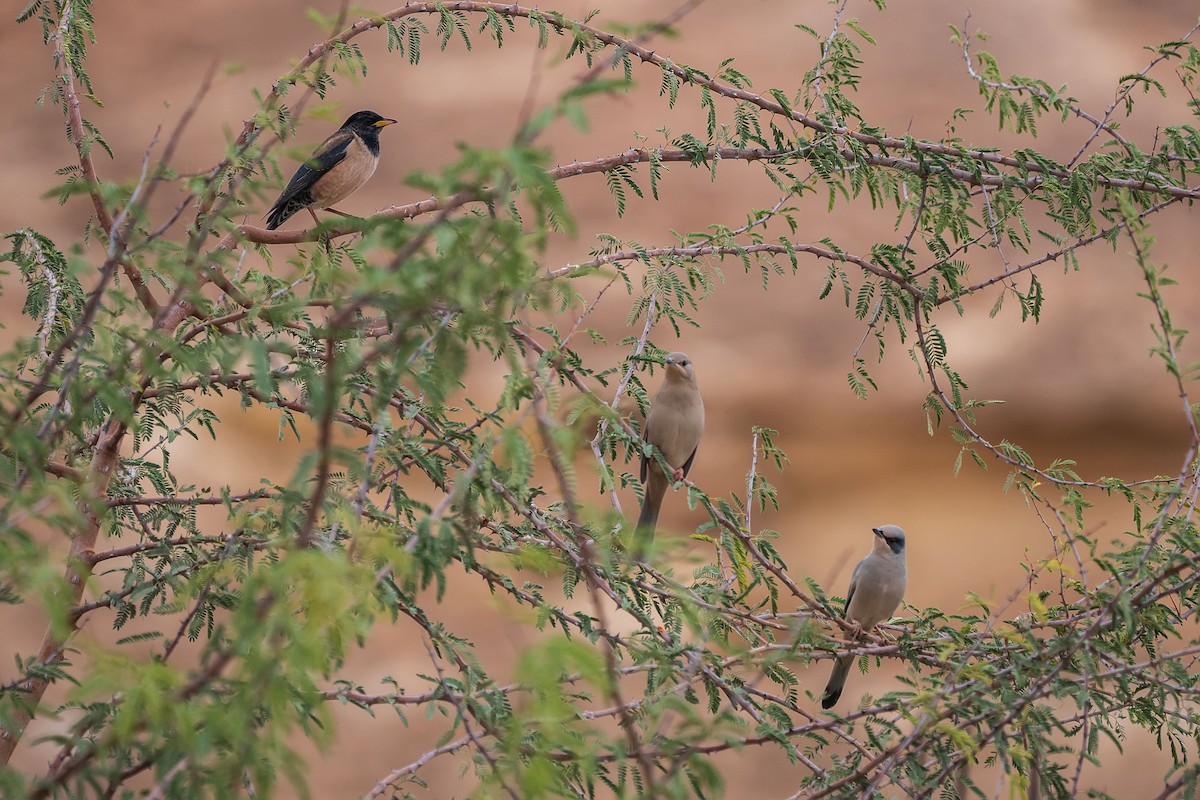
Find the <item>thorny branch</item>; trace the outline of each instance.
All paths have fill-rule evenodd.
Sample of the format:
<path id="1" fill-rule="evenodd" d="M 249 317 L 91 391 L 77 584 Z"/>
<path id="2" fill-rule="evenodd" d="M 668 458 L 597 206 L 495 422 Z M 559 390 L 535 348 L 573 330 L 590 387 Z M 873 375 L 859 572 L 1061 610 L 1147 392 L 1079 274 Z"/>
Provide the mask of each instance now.
<path id="1" fill-rule="evenodd" d="M 488 447 L 473 453 L 464 434 L 486 427 L 499 412 L 482 413 L 468 426 L 453 429 L 422 411 L 420 401 L 404 390 L 382 395 L 367 386 L 360 393 L 378 404 L 386 414 L 369 420 L 337 406 L 339 374 L 356 372 L 382 360 L 407 325 L 420 319 L 393 321 L 370 320 L 372 335 L 392 337 L 348 369 L 339 371 L 335 339 L 351 332 L 358 314 L 374 299 L 370 290 L 344 298 L 314 299 L 307 305 L 332 309 L 323 337 L 324 353 L 312 357 L 323 366 L 325 396 L 319 404 L 306 395 L 287 396 L 255 385 L 255 373 L 225 369 L 169 387 L 173 394 L 214 386 L 235 388 L 257 403 L 293 411 L 317 419 L 319 447 L 315 484 L 308 494 L 305 515 L 294 544 L 304 547 L 314 540 L 326 498 L 335 498 L 333 471 L 335 428 L 369 437 L 362 479 L 354 485 L 351 507 L 355 515 L 390 525 L 391 534 L 405 543 L 407 553 L 419 544 L 420 533 L 377 511 L 373 499 L 382 482 L 372 478 L 377 461 L 393 457 L 381 443 L 381 424 L 392 422 L 391 413 L 433 442 L 425 454 L 445 450 L 458 470 L 455 478 L 436 472 L 412 454 L 387 463 L 390 478 L 410 469 L 426 469 L 430 484 L 443 494 L 431 517 L 436 521 L 452 513 L 452 505 L 468 496 L 480 482 L 504 502 L 504 509 L 480 512 L 462 534 L 472 547 L 489 554 L 512 555 L 529 543 L 542 547 L 587 581 L 592 614 L 564 611 L 542 597 L 540 591 L 520 586 L 465 551 L 451 557 L 466 571 L 480 577 L 491 590 L 517 604 L 543 609 L 557 624 L 595 636 L 604 652 L 606 706 L 581 712 L 581 720 L 614 718 L 626 745 L 626 752 L 607 752 L 594 759 L 600 764 L 632 757 L 638 764 L 646 790 L 654 797 L 660 781 L 674 777 L 692 755 L 799 739 L 815 732 L 830 731 L 849 745 L 859 762 L 839 778 L 802 752 L 796 757 L 822 785 L 793 796 L 811 798 L 831 796 L 848 786 L 862 787 L 865 793 L 891 785 L 913 795 L 906 778 L 892 769 L 918 749 L 934 727 L 956 715 L 947 698 L 976 690 L 987 681 L 1010 679 L 1011 665 L 988 674 L 967 669 L 988 662 L 1003 665 L 1020 647 L 1039 648 L 1060 661 L 1028 686 L 1023 700 L 1000 714 L 982 712 L 954 722 L 971 731 L 980 745 L 998 738 L 1032 704 L 1055 695 L 1054 681 L 1094 657 L 1090 643 L 1118 623 L 1122 602 L 1140 610 L 1173 597 L 1181 598 L 1197 578 L 1184 576 L 1181 564 L 1149 576 L 1141 574 L 1153 550 L 1164 540 L 1169 522 L 1193 516 L 1197 489 L 1193 461 L 1200 440 L 1183 380 L 1175 373 L 1191 430 L 1192 444 L 1172 494 L 1152 527 L 1143 558 L 1134 565 L 1132 582 L 1103 603 L 1092 603 L 1087 594 L 1073 602 L 1060 583 L 1060 598 L 1066 614 L 1053 620 L 1029 620 L 1023 628 L 996 633 L 1002 617 L 999 609 L 964 641 L 954 629 L 929 627 L 920 637 L 904 626 L 889 627 L 900 639 L 841 641 L 825 636 L 820 647 L 792 641 L 805 626 L 845 624 L 832 614 L 824 596 L 793 578 L 752 529 L 750 510 L 757 472 L 758 436 L 752 437 L 753 457 L 747 483 L 745 520 L 731 519 L 714 498 L 690 481 L 685 484 L 711 519 L 747 557 L 758 589 L 781 586 L 800 611 L 765 611 L 757 599 L 712 592 L 702 581 L 687 585 L 652 567 L 605 562 L 580 514 L 570 456 L 557 443 L 549 395 L 550 380 L 532 357 L 525 372 L 535 388 L 530 400 L 537 429 L 562 501 L 545 508 L 514 490 L 484 468 Z M 929 175 L 942 174 L 976 187 L 1019 187 L 1032 193 L 1047 179 L 1066 180 L 1071 172 L 1017 156 L 891 137 L 828 125 L 764 97 L 677 65 L 644 47 L 644 39 L 626 39 L 579 22 L 556 19 L 514 4 L 464 2 L 410 3 L 384 17 L 361 20 L 310 51 L 295 71 L 275 85 L 263 108 L 274 107 L 286 85 L 323 63 L 336 45 L 405 15 L 451 11 L 486 12 L 513 17 L 537 17 L 562 30 L 573 27 L 607 46 L 651 64 L 689 84 L 704 87 L 719 96 L 750 104 L 766 113 L 784 117 L 813 133 L 814 141 L 780 149 L 711 147 L 700 153 L 670 148 L 633 148 L 613 156 L 561 166 L 549 171 L 554 180 L 605 172 L 637 163 L 730 160 L 783 162 L 804 159 L 822 136 L 838 139 L 838 153 L 852 163 L 887 168 L 921 176 L 923 188 Z M 69 361 L 57 386 L 53 383 L 63 357 L 90 331 L 103 296 L 118 266 L 127 276 L 158 334 L 186 343 L 214 331 L 225 334 L 252 317 L 269 323 L 262 330 L 288 331 L 297 336 L 313 332 L 306 324 L 269 319 L 269 309 L 212 261 L 190 286 L 178 286 L 165 304 L 155 301 L 128 256 L 128 225 L 137 205 L 145 205 L 159 180 L 150 174 L 148 151 L 141 177 L 126 208 L 113 219 L 98 190 L 99 182 L 85 144 L 85 133 L 69 59 L 64 55 L 61 27 L 55 43 L 72 137 L 98 218 L 109 237 L 107 257 L 82 319 L 51 354 L 47 352 L 49 334 L 42 334 L 54 318 L 55 290 L 38 339 L 45 370 L 30 383 L 23 407 L 15 409 L 9 420 L 10 427 L 22 419 L 45 392 L 56 391 L 59 397 L 45 425 L 54 423 L 76 364 Z M 1146 261 L 1133 230 L 1134 223 L 1168 205 L 1200 196 L 1200 190 L 1169 184 L 1159 176 L 1132 178 L 1098 175 L 1096 186 L 1146 192 L 1162 198 L 1158 204 L 1092 234 L 1080 237 L 1024 264 L 1005 264 L 1002 273 L 956 291 L 928 296 L 918 279 L 936 263 L 908 275 L 865 256 L 793 240 L 736 244 L 734 240 L 774 215 L 792 195 L 788 194 L 757 220 L 727 236 L 673 247 L 616 251 L 542 274 L 541 282 L 570 278 L 610 265 L 621 271 L 629 268 L 626 262 L 764 254 L 794 258 L 801 253 L 834 262 L 852 264 L 911 298 L 917 350 L 935 395 L 971 439 L 1027 476 L 1036 476 L 1065 488 L 1108 488 L 1104 483 L 1065 480 L 1011 456 L 979 435 L 943 383 L 939 364 L 930 352 L 926 311 L 948 303 L 1122 232 L 1129 235 L 1143 267 Z M 127 586 L 98 600 L 83 602 L 83 587 L 96 564 L 177 547 L 209 548 L 209 552 L 185 567 L 153 577 L 148 583 L 155 586 L 189 575 L 207 565 L 229 558 L 236 546 L 254 552 L 274 545 L 238 530 L 223 537 L 191 534 L 155 540 L 143 521 L 147 540 L 97 553 L 94 548 L 106 514 L 124 509 L 140 516 L 146 508 L 211 505 L 242 508 L 280 496 L 274 489 L 221 497 L 204 492 L 186 496 L 110 497 L 110 485 L 130 423 L 113 415 L 95 434 L 90 464 L 48 462 L 45 471 L 74 481 L 85 498 L 77 509 L 86 525 L 73 536 L 67 579 L 72 594 L 67 600 L 71 630 L 87 612 L 122 602 L 148 585 Z M 907 695 L 868 705 L 839 718 L 814 718 L 789 690 L 775 693 L 757 685 L 767 676 L 768 657 L 781 659 L 770 665 L 833 658 L 835 647 L 858 656 L 902 660 L 939 672 L 944 680 L 915 718 Z M 439 686 L 427 693 L 374 695 L 351 690 L 330 690 L 323 694 L 324 701 L 346 701 L 364 706 L 452 704 L 467 735 L 434 749 L 381 779 L 368 796 L 383 796 L 398 780 L 414 774 L 436 757 L 473 746 L 509 797 L 519 796 L 499 760 L 503 754 L 494 746 L 503 736 L 479 711 L 484 691 L 507 696 L 530 689 L 517 681 L 501 687 L 480 684 L 476 693 L 448 691 L 449 680 L 434 647 L 446 647 L 449 640 L 424 617 L 406 610 L 426 635 Z M 754 734 L 681 744 L 671 740 L 670 715 L 660 716 L 657 729 L 649 729 L 640 716 L 651 702 L 709 689 L 731 710 L 757 728 Z M 494 200 L 496 190 L 482 190 L 386 209 L 377 219 L 410 219 L 434 213 L 427 226 L 393 257 L 388 269 L 395 273 L 420 249 L 429 244 L 440 227 L 468 205 Z M 1087 693 L 1109 692 L 1106 682 L 1133 672 L 1148 673 L 1172 661 L 1194 660 L 1198 647 L 1187 646 L 1134 663 L 1111 662 L 1104 670 L 1083 671 L 1081 683 Z M 156 385 L 155 369 L 171 360 L 169 353 L 129 348 L 130 395 L 134 409 L 165 391 Z M 715 642 L 697 628 L 668 628 L 654 615 L 674 601 L 721 620 L 732 639 Z M 316 231 L 268 232 L 249 226 L 235 226 L 208 256 L 246 242 L 267 245 L 313 241 L 320 235 Z M 636 362 L 648 345 L 661 305 L 653 290 L 645 297 L 645 319 L 609 408 L 615 412 L 632 379 Z M 67 746 L 56 758 L 37 792 L 43 797 L 56 790 L 99 753 L 99 748 L 75 750 Z M 0 689 L 22 691 L 31 711 L 13 728 L 4 732 L 1 753 L 6 760 L 46 689 L 46 679 L 32 672 Z M 236 655 L 226 646 L 209 653 L 209 660 L 173 697 L 184 702 L 214 684 Z M 883 719 L 891 726 L 916 719 L 911 731 L 885 745 L 867 744 L 851 735 L 849 724 L 869 718 Z M 197 232 L 190 244 L 200 254 L 210 218 L 220 215 L 215 180 L 230 164 L 218 165 L 202 197 Z M 190 624 L 209 602 L 212 583 L 204 583 L 182 615 L 178 630 L 165 646 L 163 661 L 174 653 Z M 222 290 L 223 311 L 204 317 L 188 300 L 189 293 L 210 281 Z M 670 666 L 676 678 L 644 697 L 626 695 L 633 677 Z M 622 663 L 632 652 L 634 638 L 616 631 L 630 623 L 658 649 L 659 662 Z M 50 631 L 34 665 L 42 668 L 60 662 L 70 633 Z M 581 376 L 567 367 L 560 355 L 546 359 L 546 365 L 580 394 L 595 394 Z M 162 772 L 150 795 L 166 797 L 179 774 L 194 767 L 188 758 L 180 758 Z M 1173 347 L 1173 330 L 1147 271 L 1169 360 L 1178 366 L 1178 354 Z M 552 349 L 539 342 L 534 331 L 512 326 L 506 333 L 538 357 Z M 1072 106 L 1071 111 L 1095 126 L 1092 138 L 1104 129 L 1129 150 L 1129 143 L 1114 132 L 1110 123 L 1113 107 L 1100 118 Z M 164 152 L 162 166 L 168 163 L 179 137 L 211 81 L 211 71 Z M 461 309 L 437 308 L 442 323 L 416 350 L 422 354 Z M 590 445 L 600 470 L 607 470 L 601 445 L 609 434 L 607 417 Z M 767 708 L 798 714 L 803 724 L 778 725 L 770 730 Z M 1162 798 L 1179 791 L 1196 774 L 1191 770 L 1163 786 Z M 903 249 L 907 254 L 920 225 L 925 199 L 923 194 Z M 961 752 L 941 764 L 941 778 L 959 768 L 969 756 Z M 245 150 L 260 131 L 249 121 L 235 144 Z M 477 669 L 451 649 L 445 651 L 464 677 Z M 999 84 L 974 76 L 996 90 L 1038 93 L 1037 87 Z M 560 763 L 581 760 L 581 754 L 556 748 L 547 757 Z M 1086 733 L 1093 724 L 1094 706 L 1086 702 L 1078 719 Z M 1006 611 L 1033 582 L 1041 567 L 1002 606 Z M 998 246 L 997 221 L 985 192 L 990 232 Z M 1070 633 L 1077 643 L 1069 650 L 1051 647 Z M 258 613 L 265 614 L 276 599 L 268 595 L 258 601 Z M 633 426 L 621 419 L 618 435 L 634 439 Z M 395 564 L 379 568 L 377 584 L 393 574 Z M 514 529 L 514 518 L 524 529 L 520 537 L 501 542 Z M 354 232 L 348 227 L 327 232 L 332 239 Z M 62 25 L 67 25 L 73 6 L 64 3 Z M 831 42 L 846 5 L 838 5 Z M 576 321 L 572 333 L 596 306 L 594 302 Z M 822 73 L 818 67 L 813 86 L 819 96 Z M 293 375 L 285 370 L 271 373 L 274 379 L 287 379 Z M 1066 528 L 1061 515 L 1048 502 L 1060 527 Z M 919 616 L 911 621 L 913 629 L 929 621 Z M 692 0 L 676 13 L 685 13 L 699 3 Z M 951 642 L 956 646 L 952 660 L 944 655 Z M 1075 557 L 1082 573 L 1085 558 L 1076 550 Z M 1075 783 L 1079 783 L 1082 755 L 1076 766 Z M 936 782 L 914 796 L 927 796 Z M 197 322 L 186 330 L 182 324 L 193 317 Z M 1093 590 L 1112 589 L 1107 581 Z M 927 763 L 931 771 L 940 768 L 937 762 Z M 1009 635 L 1027 637 L 1018 644 Z M 744 670 L 735 681 L 732 669 Z M 923 678 L 913 673 L 919 689 Z M 236 304 L 230 311 L 225 298 Z M 571 334 L 560 343 L 565 349 Z"/>

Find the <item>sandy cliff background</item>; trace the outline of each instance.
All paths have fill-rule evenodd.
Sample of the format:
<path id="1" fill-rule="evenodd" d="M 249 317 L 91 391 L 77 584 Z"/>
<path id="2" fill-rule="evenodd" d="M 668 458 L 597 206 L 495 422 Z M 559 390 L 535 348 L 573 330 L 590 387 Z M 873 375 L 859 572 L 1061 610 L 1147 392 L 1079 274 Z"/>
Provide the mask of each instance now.
<path id="1" fill-rule="evenodd" d="M 921 403 L 928 388 L 896 341 L 874 374 L 881 387 L 865 401 L 854 400 L 844 378 L 865 328 L 835 299 L 818 302 L 825 266 L 802 259 L 798 276 L 774 280 L 768 293 L 734 261 L 726 263 L 714 298 L 701 310 L 702 333 L 687 331 L 678 345 L 695 358 L 711 421 L 692 478 L 718 495 L 744 485 L 752 424 L 775 428 L 792 462 L 784 474 L 766 473 L 780 489 L 782 510 L 756 516 L 756 525 L 778 529 L 788 564 L 840 595 L 874 525 L 894 521 L 909 530 L 910 604 L 961 609 L 967 592 L 1002 600 L 1022 583 L 1022 562 L 1050 552 L 1049 534 L 1019 496 L 1002 492 L 1004 469 L 952 471 L 957 447 L 944 430 L 928 437 Z M 943 319 L 952 361 L 978 396 L 1009 401 L 981 416 L 985 435 L 1022 442 L 1037 460 L 1069 455 L 1086 478 L 1115 474 L 1128 479 L 1178 471 L 1186 445 L 1183 417 L 1170 378 L 1149 355 L 1151 306 L 1132 299 L 1142 287 L 1139 269 L 1121 245 L 1087 252 L 1080 272 L 1042 271 L 1047 297 L 1042 323 L 1019 325 L 1014 305 L 989 320 L 990 295 L 970 300 L 963 320 Z M 292 3 L 228 0 L 150 5 L 126 1 L 97 5 L 97 39 L 88 64 L 104 108 L 86 110 L 117 153 L 97 166 L 107 179 L 132 180 L 158 126 L 171 131 L 213 60 L 238 68 L 221 72 L 182 143 L 176 166 L 185 172 L 208 169 L 253 107 L 251 88 L 265 88 L 324 35 Z M 342 207 L 359 214 L 425 197 L 403 182 L 408 173 L 451 161 L 457 142 L 502 146 L 511 135 L 536 65 L 523 27 L 499 53 L 481 38 L 474 52 L 428 46 L 419 67 L 387 52 L 382 34 L 360 38 L 371 67 L 368 77 L 333 90 L 337 118 L 364 107 L 401 120 L 383 135 L 383 160 L 373 181 Z M 1083 107 L 1099 112 L 1111 101 L 1118 77 L 1142 69 L 1151 57 L 1142 47 L 1181 37 L 1195 22 L 1196 4 L 1179 0 L 1010 0 L 976 4 L 969 25 L 992 35 L 986 45 L 1006 70 L 1068 85 Z M 964 24 L 968 11 L 964 0 L 922 0 L 879 13 L 868 2 L 851 2 L 847 11 L 877 37 L 877 46 L 865 45 L 860 105 L 870 123 L 921 138 L 939 138 L 954 108 L 980 104 L 947 26 Z M 0 24 L 0 153 L 6 154 L 0 201 L 0 230 L 32 225 L 58 239 L 76 236 L 91 209 L 82 198 L 60 206 L 44 196 L 73 155 L 57 108 L 35 109 L 37 95 L 54 73 L 35 24 L 16 26 L 10 16 Z M 669 232 L 744 223 L 746 209 L 772 206 L 777 193 L 751 166 L 728 164 L 717 186 L 700 170 L 672 166 L 659 203 L 631 200 L 629 212 L 619 220 L 599 177 L 573 179 L 563 187 L 578 219 L 580 235 L 553 244 L 548 266 L 586 259 L 595 232 L 610 232 L 649 245 L 670 244 Z M 759 88 L 795 86 L 817 57 L 817 45 L 794 24 L 828 31 L 835 6 L 784 0 L 709 1 L 681 21 L 678 38 L 659 40 L 657 51 L 711 72 L 730 55 Z M 339 714 L 341 734 L 330 751 L 310 755 L 314 797 L 353 797 L 424 751 L 420 736 L 384 712 L 372 720 L 358 713 Z M 559 126 L 547 136 L 558 164 L 616 153 L 664 125 L 678 133 L 701 124 L 691 97 L 669 112 L 648 70 L 637 92 L 596 101 L 586 135 Z M 262 474 L 287 475 L 289 449 L 278 443 L 275 419 L 242 415 L 232 405 L 220 410 L 228 428 L 220 447 L 176 452 L 176 460 L 197 485 L 254 486 Z M 827 236 L 858 253 L 888 235 L 892 217 L 845 205 L 828 215 L 820 198 L 802 218 L 798 240 L 816 242 Z M 499 664 L 520 651 L 519 633 L 478 610 L 492 601 L 464 589 L 451 592 L 438 611 L 448 627 L 480 643 Z M 779 797 L 796 784 L 781 753 L 753 749 L 724 756 L 730 798 Z M 1085 782 L 1126 798 L 1160 782 L 1163 760 L 1151 742 L 1133 738 L 1122 758 L 1109 748 L 1106 770 L 1088 770 Z M 399 634 L 374 639 L 347 670 L 370 688 L 380 677 L 428 670 L 425 652 Z M 1199 238 L 1179 207 L 1160 218 L 1155 256 L 1189 279 Z M 675 6 L 660 2 L 605 0 L 596 24 L 660 17 Z M 1045 124 L 1039 147 L 1055 156 L 1070 155 L 1090 131 L 1086 124 Z M 35 649 L 42 632 L 32 611 L 0 638 L 0 660 Z M 1155 126 L 1186 122 L 1182 110 L 1151 99 L 1132 135 L 1148 142 Z M 461 797 L 470 790 L 449 760 L 428 772 L 429 797 Z M 595 318 L 614 341 L 621 336 L 628 298 L 613 290 Z M 1125 506 L 1100 504 L 1089 522 L 1114 537 L 1130 524 Z M 1167 297 L 1180 327 L 1195 329 L 1200 296 L 1181 290 Z M 536 92 L 547 100 L 583 68 L 577 64 L 541 72 Z M 19 295 L 5 276 L 3 341 L 22 330 Z M 1001 142 L 991 121 L 976 114 L 958 127 L 968 143 Z M 679 499 L 669 499 L 663 526 L 683 533 L 699 520 Z M 888 688 L 886 670 L 856 678 L 847 696 Z M 304 150 L 334 126 L 317 119 L 300 127 Z M 24 746 L 17 763 L 30 770 L 48 757 L 45 748 Z M 561 2 L 554 6 L 571 15 L 588 11 L 591 3 Z M 804 677 L 806 690 L 819 691 L 825 666 Z M 481 382 L 496 378 L 483 360 L 472 367 Z M 331 15 L 337 6 L 321 0 L 314 4 Z M 666 329 L 655 341 L 672 346 Z M 597 357 L 619 360 L 616 348 Z"/>

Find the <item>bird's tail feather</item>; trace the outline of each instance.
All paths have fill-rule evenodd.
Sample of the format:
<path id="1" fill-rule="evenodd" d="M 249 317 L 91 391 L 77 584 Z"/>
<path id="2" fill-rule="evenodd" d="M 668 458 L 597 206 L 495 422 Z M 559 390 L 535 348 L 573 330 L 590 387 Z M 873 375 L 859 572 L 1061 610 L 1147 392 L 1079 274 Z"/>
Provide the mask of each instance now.
<path id="1" fill-rule="evenodd" d="M 290 198 L 276 203 L 267 214 L 267 230 L 275 230 L 294 214 L 308 206 L 314 202 L 306 195 Z"/>
<path id="2" fill-rule="evenodd" d="M 652 475 L 646 485 L 643 501 L 638 521 L 635 529 L 632 550 L 633 555 L 638 558 L 642 557 L 653 540 L 658 519 L 666 489 L 665 482 L 656 480 Z"/>
<path id="3" fill-rule="evenodd" d="M 828 709 L 837 703 L 842 693 L 847 678 L 854 659 L 851 655 L 841 656 L 836 662 L 823 694 L 821 704 L 823 709 Z"/>

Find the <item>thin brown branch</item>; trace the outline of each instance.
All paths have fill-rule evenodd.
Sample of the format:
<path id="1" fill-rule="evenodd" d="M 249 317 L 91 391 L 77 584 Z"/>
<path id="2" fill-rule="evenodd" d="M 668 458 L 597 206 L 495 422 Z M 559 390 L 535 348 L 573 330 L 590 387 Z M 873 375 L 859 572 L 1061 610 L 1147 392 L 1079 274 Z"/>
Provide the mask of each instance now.
<path id="1" fill-rule="evenodd" d="M 563 497 L 569 523 L 582 534 L 578 543 L 598 628 L 603 631 L 611 630 L 606 607 L 597 584 L 604 579 L 595 566 L 596 560 L 590 537 L 578 518 L 576 501 L 567 461 L 556 443 L 552 429 L 554 425 L 548 416 L 545 406 L 545 394 L 539 383 L 533 401 L 538 428 Z M 605 667 L 608 674 L 608 684 L 605 688 L 614 705 L 619 709 L 618 722 L 625 735 L 629 749 L 638 763 L 648 797 L 653 798 L 657 793 L 656 765 L 647 757 L 636 723 L 622 694 L 617 654 L 611 641 L 605 637 L 603 647 Z"/>
<path id="2" fill-rule="evenodd" d="M 326 338 L 325 361 L 325 382 L 318 428 L 318 459 L 316 481 L 310 496 L 304 520 L 296 539 L 297 548 L 304 549 L 312 544 L 317 520 L 320 515 L 331 468 L 333 443 L 332 438 L 333 424 L 337 405 L 336 400 L 340 393 L 337 381 L 337 365 L 334 338 L 332 334 Z"/>
<path id="3" fill-rule="evenodd" d="M 60 20 L 50 41 L 55 62 L 58 66 L 61 89 L 71 142 L 76 149 L 83 177 L 99 225 L 105 232 L 113 229 L 113 218 L 100 191 L 100 183 L 91 154 L 91 147 L 86 140 L 87 135 L 82 116 L 82 106 L 77 87 L 77 77 L 72 64 L 73 60 L 66 52 L 66 34 L 72 24 L 71 16 L 75 12 L 70 1 L 63 2 Z"/>
<path id="4" fill-rule="evenodd" d="M 1091 135 L 1079 148 L 1072 158 L 1066 162 L 1068 167 L 1074 166 L 1085 153 L 1098 136 L 1102 130 L 1110 133 L 1114 130 L 1109 123 L 1115 111 L 1122 103 L 1126 101 L 1135 88 L 1144 86 L 1140 81 L 1130 80 L 1127 75 L 1124 87 L 1116 93 L 1112 102 L 1106 109 L 1100 119 L 1096 121 L 1096 126 Z M 1171 51 L 1163 49 L 1137 75 L 1144 78 L 1159 64 L 1171 57 Z M 1189 41 L 1200 29 L 1200 21 L 1184 34 L 1179 41 Z M 1125 144 L 1127 152 L 1129 147 Z"/>
<path id="5" fill-rule="evenodd" d="M 1066 98 L 1053 96 L 1039 87 L 1027 84 L 1016 84 L 986 79 L 975 70 L 970 51 L 971 43 L 971 36 L 968 31 L 970 16 L 969 12 L 963 27 L 962 48 L 963 59 L 970 77 L 979 84 L 993 90 L 1019 94 L 1024 93 L 1042 100 L 1057 111 L 1064 107 L 1077 117 L 1090 123 L 1093 127 L 1092 134 L 1069 164 L 1074 164 L 1101 131 L 1106 132 L 1118 142 L 1130 157 L 1136 157 L 1137 153 L 1128 140 L 1109 124 L 1112 109 L 1101 119 L 1090 114 Z"/>

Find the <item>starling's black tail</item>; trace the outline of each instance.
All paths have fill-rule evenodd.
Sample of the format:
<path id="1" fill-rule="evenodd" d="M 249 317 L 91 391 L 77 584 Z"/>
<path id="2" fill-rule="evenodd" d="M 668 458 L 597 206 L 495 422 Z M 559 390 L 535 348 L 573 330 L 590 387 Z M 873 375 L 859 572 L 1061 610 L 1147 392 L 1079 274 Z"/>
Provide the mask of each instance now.
<path id="1" fill-rule="evenodd" d="M 281 197 L 267 214 L 267 229 L 272 230 L 276 229 L 297 212 L 311 205 L 313 201 L 307 191 L 291 198 Z"/>

